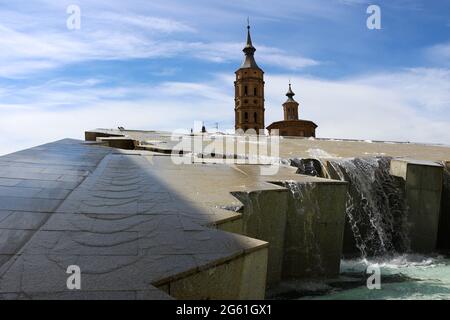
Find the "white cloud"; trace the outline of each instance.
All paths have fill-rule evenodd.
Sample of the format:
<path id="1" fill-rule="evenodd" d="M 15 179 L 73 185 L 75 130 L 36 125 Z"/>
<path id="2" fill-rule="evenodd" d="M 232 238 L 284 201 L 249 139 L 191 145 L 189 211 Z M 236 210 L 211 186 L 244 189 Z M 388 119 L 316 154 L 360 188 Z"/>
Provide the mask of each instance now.
<path id="1" fill-rule="evenodd" d="M 132 28 L 136 27 L 142 30 L 156 32 L 172 33 L 175 32 L 196 32 L 195 28 L 185 23 L 171 19 L 168 19 L 159 17 L 147 16 L 136 14 L 131 14 L 125 15 L 121 13 L 113 12 L 103 12 L 94 18 L 103 24 L 112 25 L 119 25 L 119 23 L 122 27 L 126 26 Z"/>
<path id="2" fill-rule="evenodd" d="M 219 42 L 208 43 L 204 42 L 191 42 L 175 40 L 153 40 L 144 35 L 137 33 L 132 34 L 120 32 L 116 33 L 112 32 L 98 31 L 90 33 L 76 33 L 64 35 L 47 33 L 41 34 L 28 35 L 0 26 L 0 46 L 9 47 L 7 51 L 0 52 L 0 77 L 19 77 L 76 62 L 95 60 L 123 60 L 139 58 L 164 58 L 176 56 L 186 56 L 217 63 L 236 61 L 244 57 L 239 53 L 243 47 L 243 43 Z M 287 69 L 298 69 L 319 64 L 317 61 L 288 53 L 282 50 L 265 46 L 259 46 L 257 55 L 257 59 L 261 64 L 278 66 Z"/>
<path id="3" fill-rule="evenodd" d="M 83 139 L 84 131 L 98 127 L 113 128 L 120 126 L 128 128 L 155 129 L 163 129 L 172 130 L 181 128 L 187 130 L 192 127 L 196 120 L 212 121 L 216 119 L 227 119 L 229 111 L 228 106 L 233 97 L 223 90 L 223 84 L 214 79 L 209 84 L 195 83 L 176 83 L 168 82 L 153 86 L 136 86 L 105 88 L 101 87 L 102 82 L 97 79 L 88 79 L 79 83 L 65 83 L 58 81 L 51 82 L 42 86 L 19 89 L 15 92 L 20 102 L 6 104 L 0 104 L 0 155 L 66 137 Z"/>
<path id="4" fill-rule="evenodd" d="M 338 81 L 333 81 L 297 77 L 292 79 L 294 92 L 298 93 L 296 97 L 300 104 L 300 117 L 315 121 L 319 126 L 317 133 L 321 137 L 358 139 L 407 141 L 449 144 L 450 138 L 450 119 L 444 115 L 450 113 L 450 83 L 449 70 L 421 69 L 413 69 L 398 73 L 373 75 Z M 282 118 L 281 105 L 284 99 L 279 95 L 280 90 L 286 91 L 286 76 L 269 76 L 266 81 L 267 107 L 267 117 L 272 121 Z"/>
<path id="5" fill-rule="evenodd" d="M 60 33 L 50 31 L 46 32 L 33 33 L 19 32 L 7 27 L 0 25 L 0 47 L 8 49 L 0 51 L 0 77 L 17 77 L 76 62 L 94 60 L 132 59 L 136 58 L 165 57 L 178 53 L 184 43 L 172 41 L 163 43 L 151 40 L 143 34 L 120 31 L 97 31 L 89 32 L 67 31 Z"/>
<path id="6" fill-rule="evenodd" d="M 281 67 L 290 70 L 297 70 L 306 67 L 315 66 L 319 64 L 318 61 L 304 57 L 299 54 L 294 55 L 283 50 L 262 45 L 259 45 L 255 54 L 255 58 L 258 64 L 265 65 L 269 65 Z M 243 54 L 239 54 L 243 48 L 244 43 L 221 42 L 223 43 L 191 43 L 188 51 L 194 56 L 202 60 L 206 60 L 214 62 L 219 62 L 236 61 L 244 58 Z"/>
<path id="7" fill-rule="evenodd" d="M 5 110 L 6 114 L 1 116 L 0 125 L 0 155 L 67 137 L 83 139 L 85 130 L 101 127 L 108 128 L 115 128 L 120 125 L 129 128 L 160 129 L 173 129 L 181 128 L 187 130 L 192 127 L 195 120 L 200 120 L 194 115 L 206 114 L 210 111 L 212 104 L 198 101 L 193 111 L 192 104 L 181 100 L 162 101 L 148 99 L 130 102 L 118 101 L 109 101 L 76 109 L 62 109 L 61 111 L 36 109 L 30 110 L 17 109 L 13 110 Z M 214 106 L 216 110 L 215 115 L 223 118 L 227 116 L 221 111 L 226 109 L 222 102 L 217 102 Z"/>
<path id="8" fill-rule="evenodd" d="M 140 5 L 132 10 L 128 7 L 123 7 L 120 2 L 103 3 L 103 7 L 98 8 L 89 3 L 81 3 L 81 30 L 68 30 L 63 22 L 68 17 L 63 4 L 52 4 L 46 1 L 41 1 L 41 6 L 36 6 L 35 10 L 19 13 L 7 10 L 0 11 L 0 48 L 6 48 L 0 51 L 0 77 L 9 78 L 22 78 L 73 63 L 100 60 L 125 60 L 141 58 L 164 58 L 178 56 L 196 58 L 218 63 L 241 60 L 243 43 L 226 41 L 210 41 L 204 38 L 204 32 L 196 32 L 199 22 L 190 17 L 190 22 L 155 14 L 147 14 L 155 4 L 144 4 L 137 0 Z M 258 43 L 258 59 L 262 64 L 279 66 L 288 69 L 297 69 L 318 64 L 315 60 Z M 141 8 L 143 12 L 139 14 L 137 8 Z M 161 14 L 162 10 L 154 10 Z"/>
<path id="9" fill-rule="evenodd" d="M 315 66 L 320 64 L 318 61 L 311 59 L 303 57 L 299 54 L 295 55 L 289 54 L 282 50 L 275 48 L 265 47 L 263 46 L 259 49 L 260 53 L 257 60 L 265 64 L 278 66 L 286 69 L 297 70 L 306 67 Z"/>
<path id="10" fill-rule="evenodd" d="M 370 85 L 375 87 L 382 88 L 388 85 L 391 91 L 395 92 L 397 96 L 401 97 L 411 107 L 416 111 L 424 114 L 428 117 L 434 116 L 440 118 L 442 113 L 450 111 L 450 69 L 440 68 L 412 68 L 396 73 L 383 73 L 367 77 L 360 79 L 360 83 Z"/>

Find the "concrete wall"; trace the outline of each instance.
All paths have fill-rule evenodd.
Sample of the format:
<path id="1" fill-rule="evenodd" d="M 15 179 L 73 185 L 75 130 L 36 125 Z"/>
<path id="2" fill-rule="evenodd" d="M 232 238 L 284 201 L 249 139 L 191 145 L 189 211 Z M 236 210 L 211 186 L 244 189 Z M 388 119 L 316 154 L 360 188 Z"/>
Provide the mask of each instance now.
<path id="1" fill-rule="evenodd" d="M 123 135 L 116 134 L 110 133 L 106 133 L 91 131 L 85 131 L 85 141 L 95 141 L 104 143 L 110 147 L 123 149 L 132 150 L 136 149 L 137 142 L 131 138 L 127 138 Z"/>
<path id="2" fill-rule="evenodd" d="M 443 167 L 433 162 L 418 161 L 401 159 L 392 159 L 390 171 L 392 175 L 402 178 L 405 182 L 405 193 L 408 210 L 408 216 L 409 234 L 411 250 L 417 252 L 430 252 L 436 249 L 440 208 L 441 202 L 441 195 L 443 179 Z"/>
<path id="3" fill-rule="evenodd" d="M 137 143 L 138 142 L 134 140 L 129 138 L 121 137 L 101 137 L 97 138 L 97 141 L 107 143 L 109 147 L 123 149 L 129 150 L 133 150 L 136 149 Z"/>
<path id="4" fill-rule="evenodd" d="M 239 219 L 230 220 L 216 224 L 216 228 L 223 231 L 240 234 L 244 234 L 243 229 L 243 224 L 242 217 L 237 218 Z"/>
<path id="5" fill-rule="evenodd" d="M 288 190 L 278 189 L 273 190 L 261 190 L 250 192 L 238 192 L 233 194 L 244 204 L 244 210 L 242 218 L 242 230 L 244 235 L 269 242 L 267 281 L 268 285 L 276 284 L 281 280 L 284 249 L 284 239 L 286 224 L 286 219 L 288 204 Z"/>
<path id="6" fill-rule="evenodd" d="M 441 200 L 441 208 L 439 225 L 438 240 L 438 248 L 445 250 L 450 250 L 450 161 L 444 162 L 444 169 L 443 184 Z"/>
<path id="7" fill-rule="evenodd" d="M 105 133 L 93 131 L 85 131 L 85 140 L 88 141 L 97 141 L 97 138 L 100 137 L 123 137 L 124 135 L 115 134 L 111 133 Z"/>
<path id="8" fill-rule="evenodd" d="M 204 300 L 243 299 L 264 299 L 265 295 L 267 266 L 268 248 L 264 247 L 219 265 L 211 267 L 178 279 L 174 279 L 167 282 L 158 284 L 157 287 L 166 292 L 171 296 L 177 299 Z"/>

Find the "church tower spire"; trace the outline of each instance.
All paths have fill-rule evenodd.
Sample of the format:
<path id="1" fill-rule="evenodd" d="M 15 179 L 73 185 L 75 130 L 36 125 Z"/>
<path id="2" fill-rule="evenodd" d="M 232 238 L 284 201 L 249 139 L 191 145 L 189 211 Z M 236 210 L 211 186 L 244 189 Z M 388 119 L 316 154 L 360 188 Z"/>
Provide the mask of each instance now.
<path id="1" fill-rule="evenodd" d="M 294 98 L 295 94 L 292 89 L 291 83 L 289 80 L 289 87 L 287 93 L 286 92 L 287 100 L 283 104 L 284 120 L 274 122 L 267 127 L 271 135 L 273 131 L 274 132 L 282 136 L 315 137 L 315 131 L 317 126 L 313 121 L 299 119 L 298 108 L 299 104 Z"/>
<path id="2" fill-rule="evenodd" d="M 293 92 L 291 87 L 291 83 L 289 81 L 289 88 L 287 94 L 286 92 L 287 99 L 285 103 L 283 103 L 284 116 L 284 120 L 297 120 L 299 119 L 298 112 L 298 108 L 299 104 L 298 102 L 294 100 L 295 93 Z"/>
<path id="3" fill-rule="evenodd" d="M 286 94 L 287 98 L 288 97 L 287 101 L 292 101 L 296 102 L 295 101 L 293 98 L 293 96 L 296 94 L 292 91 L 291 84 L 289 81 L 289 88 L 287 93 Z"/>
<path id="4" fill-rule="evenodd" d="M 252 43 L 250 31 L 250 26 L 248 21 L 247 30 L 247 38 L 246 45 L 243 50 L 245 57 L 243 62 L 241 66 L 241 68 L 255 68 L 259 69 L 259 68 L 254 58 L 254 54 L 256 50 Z"/>
<path id="5" fill-rule="evenodd" d="M 247 40 L 243 51 L 245 55 L 244 60 L 239 69 L 235 72 L 236 76 L 235 87 L 235 129 L 241 129 L 245 131 L 249 129 L 256 130 L 257 133 L 265 128 L 264 121 L 264 72 L 256 63 L 254 56 L 256 49 L 253 45 L 250 32 L 250 26 L 248 21 L 247 26 Z"/>

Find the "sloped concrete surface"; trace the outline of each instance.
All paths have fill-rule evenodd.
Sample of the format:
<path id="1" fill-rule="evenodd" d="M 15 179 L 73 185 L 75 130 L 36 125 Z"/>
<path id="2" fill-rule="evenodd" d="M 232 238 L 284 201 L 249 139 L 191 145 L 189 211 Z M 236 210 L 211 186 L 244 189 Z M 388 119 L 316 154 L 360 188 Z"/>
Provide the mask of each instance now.
<path id="1" fill-rule="evenodd" d="M 176 169 L 173 176 L 173 185 L 168 184 L 169 178 L 161 180 L 162 171 L 169 177 L 171 164 L 168 157 L 132 152 L 127 153 L 100 146 L 90 145 L 74 140 L 63 140 L 1 157 L 0 163 L 0 299 L 52 299 L 159 299 L 170 298 L 170 284 L 183 278 L 186 283 L 190 275 L 241 259 L 245 262 L 237 267 L 240 275 L 248 277 L 236 284 L 251 280 L 244 266 L 267 259 L 266 242 L 208 227 L 223 219 L 229 219 L 239 214 L 181 195 L 174 185 L 183 185 L 183 181 L 176 180 Z M 69 290 L 66 285 L 67 275 L 66 270 L 69 265 L 78 265 L 81 270 L 81 290 Z M 261 298 L 265 294 L 243 288 L 236 291 L 240 298 Z M 225 206 L 238 202 L 233 197 L 218 200 L 207 198 Z M 258 289 L 264 288 L 265 272 L 264 267 L 256 281 Z M 233 277 L 235 271 L 229 268 L 228 277 Z M 186 289 L 179 292 L 179 296 L 186 297 Z M 195 298 L 211 298 L 206 295 Z M 251 254 L 255 252 L 261 252 L 256 256 Z"/>

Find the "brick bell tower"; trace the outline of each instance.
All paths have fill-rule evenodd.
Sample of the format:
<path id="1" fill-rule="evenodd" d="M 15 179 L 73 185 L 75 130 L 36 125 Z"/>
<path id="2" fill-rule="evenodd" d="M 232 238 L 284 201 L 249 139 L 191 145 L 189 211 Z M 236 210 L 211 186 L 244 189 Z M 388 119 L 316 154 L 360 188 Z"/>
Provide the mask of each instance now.
<path id="1" fill-rule="evenodd" d="M 260 129 L 261 130 L 265 129 L 264 118 L 264 114 L 265 110 L 264 105 L 264 72 L 256 63 L 254 56 L 255 48 L 253 47 L 250 32 L 250 25 L 247 26 L 247 43 L 243 50 L 245 57 L 243 62 L 239 69 L 235 72 L 236 76 L 235 87 L 235 129 L 241 129 L 245 131 L 249 129 L 254 129 L 258 134 Z"/>

